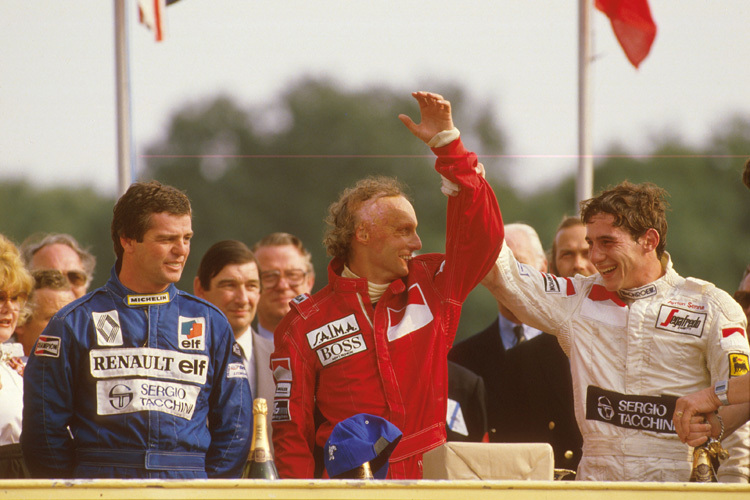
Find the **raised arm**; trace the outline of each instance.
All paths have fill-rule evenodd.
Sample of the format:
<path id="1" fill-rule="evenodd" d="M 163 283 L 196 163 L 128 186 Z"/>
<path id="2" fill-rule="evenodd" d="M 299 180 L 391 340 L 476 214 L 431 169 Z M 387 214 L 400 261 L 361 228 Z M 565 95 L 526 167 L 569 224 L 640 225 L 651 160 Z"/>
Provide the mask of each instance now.
<path id="1" fill-rule="evenodd" d="M 420 107 L 421 123 L 417 124 L 408 116 L 400 113 L 399 118 L 410 131 L 417 137 L 429 145 L 432 138 L 439 133 L 443 131 L 451 130 L 455 127 L 452 120 L 451 107 L 450 102 L 444 99 L 441 95 L 428 92 L 418 91 L 411 94 L 417 101 Z"/>
<path id="2" fill-rule="evenodd" d="M 420 106 L 421 121 L 418 125 L 409 117 L 403 114 L 398 117 L 414 135 L 431 147 L 437 158 L 434 169 L 444 178 L 443 191 L 449 189 L 456 194 L 448 199 L 445 256 L 445 268 L 437 274 L 435 285 L 444 292 L 447 298 L 461 303 L 492 266 L 499 252 L 503 237 L 501 216 L 494 193 L 484 178 L 477 173 L 484 170 L 478 163 L 476 154 L 467 150 L 460 139 L 460 134 L 453 124 L 451 103 L 438 94 L 427 92 L 416 92 L 412 94 Z"/>

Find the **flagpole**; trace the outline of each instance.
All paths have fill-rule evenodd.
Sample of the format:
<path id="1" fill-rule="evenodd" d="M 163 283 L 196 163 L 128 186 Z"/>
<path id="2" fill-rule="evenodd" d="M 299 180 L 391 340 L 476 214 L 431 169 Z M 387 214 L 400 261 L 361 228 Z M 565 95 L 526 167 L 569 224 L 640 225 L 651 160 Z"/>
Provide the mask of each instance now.
<path id="1" fill-rule="evenodd" d="M 116 109 L 118 163 L 117 167 L 118 189 L 118 196 L 123 194 L 131 183 L 133 167 L 132 156 L 132 149 L 130 105 L 130 85 L 127 23 L 126 0 L 114 0 L 115 30 Z"/>
<path id="2" fill-rule="evenodd" d="M 590 4 L 592 0 L 579 0 L 579 39 L 578 62 L 578 166 L 576 185 L 576 208 L 580 201 L 593 197 L 593 164 L 591 130 L 590 77 L 591 50 L 590 45 L 590 15 L 591 9 Z"/>

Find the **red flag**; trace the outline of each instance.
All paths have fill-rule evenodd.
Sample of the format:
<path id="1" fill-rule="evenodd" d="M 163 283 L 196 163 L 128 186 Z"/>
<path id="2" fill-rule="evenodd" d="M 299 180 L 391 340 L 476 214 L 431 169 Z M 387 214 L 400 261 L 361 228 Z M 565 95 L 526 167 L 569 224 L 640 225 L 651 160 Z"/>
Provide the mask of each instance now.
<path id="1" fill-rule="evenodd" d="M 164 34 L 164 10 L 166 6 L 165 0 L 138 0 L 138 7 L 139 21 L 150 29 L 154 31 L 156 41 L 162 41 Z"/>
<path id="2" fill-rule="evenodd" d="M 138 0 L 138 9 L 139 21 L 155 32 L 155 37 L 156 41 L 162 41 L 165 33 L 165 16 L 164 12 L 166 7 L 178 1 L 179 0 Z"/>
<path id="3" fill-rule="evenodd" d="M 595 7 L 609 17 L 615 34 L 629 61 L 637 68 L 649 52 L 656 35 L 656 26 L 652 18 L 647 0 L 595 0 Z"/>

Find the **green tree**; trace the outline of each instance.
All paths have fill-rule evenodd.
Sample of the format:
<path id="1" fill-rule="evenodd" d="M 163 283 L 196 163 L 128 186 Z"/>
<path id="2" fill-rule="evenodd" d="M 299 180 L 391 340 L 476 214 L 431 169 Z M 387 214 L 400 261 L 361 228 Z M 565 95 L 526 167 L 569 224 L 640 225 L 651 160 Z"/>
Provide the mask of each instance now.
<path id="1" fill-rule="evenodd" d="M 113 199 L 98 194 L 91 189 L 65 188 L 42 189 L 35 187 L 24 181 L 12 181 L 0 184 L 0 212 L 7 215 L 0 219 L 0 232 L 18 244 L 32 234 L 39 232 L 54 232 L 71 234 L 97 257 L 97 266 L 92 286 L 99 286 L 106 281 L 114 254 L 109 230 L 113 204 Z"/>

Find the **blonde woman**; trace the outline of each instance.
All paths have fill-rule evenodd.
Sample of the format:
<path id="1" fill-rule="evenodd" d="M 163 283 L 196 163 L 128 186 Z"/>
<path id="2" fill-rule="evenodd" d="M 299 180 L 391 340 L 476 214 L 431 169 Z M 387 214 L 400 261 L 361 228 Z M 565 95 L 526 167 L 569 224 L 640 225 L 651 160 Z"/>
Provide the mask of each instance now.
<path id="1" fill-rule="evenodd" d="M 20 478 L 29 477 L 24 464 L 19 443 L 20 439 L 23 401 L 23 363 L 20 358 L 23 354 L 23 347 L 19 344 L 7 342 L 13 333 L 28 296 L 32 288 L 32 278 L 25 268 L 15 245 L 0 234 L 0 478 Z"/>

